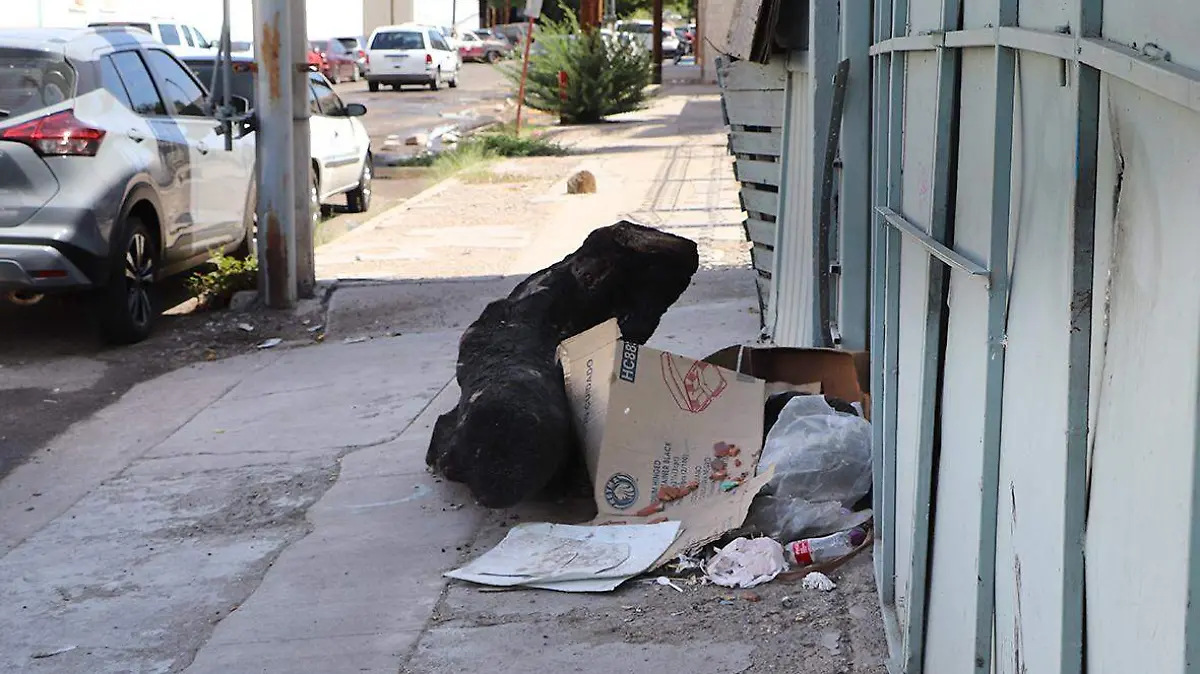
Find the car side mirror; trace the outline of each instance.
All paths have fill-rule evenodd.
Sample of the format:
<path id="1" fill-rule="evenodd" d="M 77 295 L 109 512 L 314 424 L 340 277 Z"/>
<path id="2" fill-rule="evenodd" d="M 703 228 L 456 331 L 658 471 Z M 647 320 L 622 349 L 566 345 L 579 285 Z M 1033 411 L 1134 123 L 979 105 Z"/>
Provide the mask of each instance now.
<path id="1" fill-rule="evenodd" d="M 244 97 L 234 95 L 236 96 L 231 96 L 231 100 L 230 103 L 236 115 L 245 115 L 250 111 L 251 107 L 250 101 Z"/>
<path id="2" fill-rule="evenodd" d="M 345 116 L 350 117 L 356 117 L 365 115 L 367 113 L 367 109 L 365 105 L 358 103 L 349 103 L 345 105 Z"/>

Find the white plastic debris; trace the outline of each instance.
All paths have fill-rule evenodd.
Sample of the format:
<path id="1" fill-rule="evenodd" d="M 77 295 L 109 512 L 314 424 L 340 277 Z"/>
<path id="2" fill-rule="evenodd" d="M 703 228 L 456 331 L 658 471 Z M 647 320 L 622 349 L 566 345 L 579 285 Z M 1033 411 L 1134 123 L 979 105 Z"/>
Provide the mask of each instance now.
<path id="1" fill-rule="evenodd" d="M 753 539 L 737 538 L 717 553 L 707 565 L 706 573 L 713 583 L 725 587 L 751 588 L 770 581 L 786 568 L 782 546 L 771 538 L 759 538 Z"/>
<path id="2" fill-rule="evenodd" d="M 236 327 L 241 330 L 245 332 L 253 332 L 255 328 L 251 325 L 247 323 L 238 323 Z"/>
<path id="3" fill-rule="evenodd" d="M 837 585 L 827 576 L 820 572 L 811 572 L 804 577 L 802 584 L 805 589 L 816 590 L 827 592 L 834 590 Z"/>
<path id="4" fill-rule="evenodd" d="M 49 658 L 76 650 L 79 646 L 75 645 L 69 645 L 54 649 L 35 652 L 30 656 L 34 659 L 42 659 Z"/>
<path id="5" fill-rule="evenodd" d="M 273 348 L 281 344 L 283 340 L 280 338 L 271 338 L 264 341 L 257 345 L 256 349 L 268 349 Z"/>
<path id="6" fill-rule="evenodd" d="M 677 574 L 683 574 L 688 571 L 697 570 L 703 571 L 703 561 L 697 557 L 685 553 L 681 553 L 676 560 L 667 565 L 668 569 Z"/>
<path id="7" fill-rule="evenodd" d="M 684 593 L 684 590 L 668 578 L 664 576 L 658 576 L 654 582 L 658 585 L 663 586 L 670 587 L 681 593 Z"/>

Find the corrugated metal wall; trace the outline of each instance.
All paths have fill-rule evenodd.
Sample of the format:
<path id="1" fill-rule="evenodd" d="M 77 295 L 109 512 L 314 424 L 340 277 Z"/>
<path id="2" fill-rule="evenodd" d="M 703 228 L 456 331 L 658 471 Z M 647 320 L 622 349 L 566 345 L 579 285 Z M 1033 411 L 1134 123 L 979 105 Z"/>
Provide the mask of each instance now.
<path id="1" fill-rule="evenodd" d="M 1184 672 L 1200 665 L 1197 626 L 1197 519 L 1194 515 L 1200 344 L 1200 55 L 1200 5 L 1191 0 L 1065 0 L 898 0 L 875 4 L 875 206 L 882 207 L 875 226 L 873 336 L 878 498 L 882 539 L 876 554 L 881 596 L 893 630 L 894 672 Z"/>

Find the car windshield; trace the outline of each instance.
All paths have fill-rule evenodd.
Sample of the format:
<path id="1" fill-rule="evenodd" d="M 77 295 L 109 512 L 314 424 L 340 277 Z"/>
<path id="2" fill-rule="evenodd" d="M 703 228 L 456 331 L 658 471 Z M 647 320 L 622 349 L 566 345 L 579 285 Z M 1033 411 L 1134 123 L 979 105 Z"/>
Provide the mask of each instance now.
<path id="1" fill-rule="evenodd" d="M 421 33 L 413 31 L 404 31 L 402 32 L 388 32 L 378 33 L 372 40 L 371 49 L 382 50 L 413 50 L 425 48 Z"/>
<path id="2" fill-rule="evenodd" d="M 20 116 L 57 104 L 73 96 L 75 91 L 75 72 L 65 61 L 42 52 L 0 48 L 0 118 Z"/>
<path id="3" fill-rule="evenodd" d="M 653 28 L 652 24 L 622 24 L 618 26 L 618 31 L 643 34 L 650 34 L 653 32 Z"/>
<path id="4" fill-rule="evenodd" d="M 234 71 L 231 78 L 231 95 L 240 96 L 247 99 L 253 108 L 255 100 L 254 74 L 244 62 L 234 63 Z M 214 61 L 206 59 L 191 59 L 184 62 L 196 74 L 205 87 L 212 87 L 212 100 L 218 102 L 223 101 L 223 91 L 222 80 L 219 75 L 215 84 L 213 83 Z"/>
<path id="5" fill-rule="evenodd" d="M 354 38 L 338 38 L 337 41 L 341 44 L 348 50 L 355 50 L 359 49 L 357 40 Z"/>

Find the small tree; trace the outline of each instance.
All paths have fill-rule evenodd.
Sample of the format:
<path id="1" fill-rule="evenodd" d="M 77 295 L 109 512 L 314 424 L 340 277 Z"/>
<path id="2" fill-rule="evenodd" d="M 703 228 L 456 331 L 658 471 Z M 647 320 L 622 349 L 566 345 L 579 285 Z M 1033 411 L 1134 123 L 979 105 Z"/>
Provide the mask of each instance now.
<path id="1" fill-rule="evenodd" d="M 628 38 L 606 36 L 597 30 L 582 31 L 573 13 L 566 11 L 564 21 L 558 22 L 542 19 L 534 44 L 540 46 L 536 54 L 531 54 L 524 104 L 534 109 L 559 114 L 564 121 L 575 123 L 596 123 L 611 115 L 640 109 L 645 99 L 645 90 L 650 81 L 650 54 Z M 506 76 L 515 84 L 519 83 L 522 68 L 518 63 L 505 69 Z M 560 71 L 566 72 L 568 82 L 565 102 L 561 99 L 558 75 Z"/>

